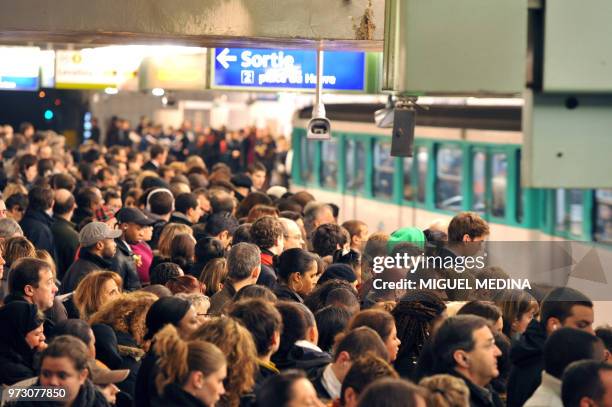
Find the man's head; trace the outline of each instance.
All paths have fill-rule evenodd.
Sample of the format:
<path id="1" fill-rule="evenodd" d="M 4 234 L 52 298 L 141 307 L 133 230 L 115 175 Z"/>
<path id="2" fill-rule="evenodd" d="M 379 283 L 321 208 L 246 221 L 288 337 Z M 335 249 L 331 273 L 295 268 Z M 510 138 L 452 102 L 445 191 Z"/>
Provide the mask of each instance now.
<path id="1" fill-rule="evenodd" d="M 116 244 L 114 239 L 121 237 L 123 231 L 110 229 L 106 223 L 100 222 L 91 222 L 84 226 L 79 233 L 79 242 L 81 247 L 85 248 L 91 253 L 103 258 L 108 259 L 112 258 L 115 254 L 116 250 Z"/>
<path id="2" fill-rule="evenodd" d="M 565 369 L 571 362 L 587 359 L 592 359 L 600 361 L 604 361 L 604 346 L 601 340 L 594 335 L 572 328 L 561 328 L 550 335 L 545 343 L 544 354 L 544 361 L 545 371 L 556 378 L 561 379 Z"/>
<path id="3" fill-rule="evenodd" d="M 144 229 L 156 222 L 149 218 L 138 208 L 122 208 L 116 215 L 119 227 L 123 234 L 123 239 L 130 244 L 136 244 L 143 240 L 144 236 Z"/>
<path id="4" fill-rule="evenodd" d="M 12 237 L 23 236 L 23 232 L 19 224 L 14 219 L 8 218 L 0 218 L 0 241 L 8 239 Z"/>
<path id="5" fill-rule="evenodd" d="M 161 166 L 161 165 L 165 164 L 166 160 L 167 160 L 168 152 L 165 148 L 160 145 L 156 144 L 157 145 L 153 145 L 150 149 L 150 156 L 152 161 L 156 161 L 157 164 Z"/>
<path id="6" fill-rule="evenodd" d="M 5 203 L 6 211 L 6 215 L 20 223 L 26 210 L 28 206 L 28 198 L 26 194 L 20 193 L 15 193 L 8 197 Z M 2 204 L 0 201 L 0 219 L 2 219 Z"/>
<path id="7" fill-rule="evenodd" d="M 315 253 L 322 257 L 333 255 L 336 250 L 343 249 L 348 249 L 349 240 L 347 231 L 340 226 L 332 223 L 327 223 L 317 227 L 312 235 L 312 246 Z"/>
<path id="8" fill-rule="evenodd" d="M 259 357 L 266 357 L 271 355 L 278 350 L 280 343 L 280 335 L 282 331 L 282 318 L 278 310 L 270 303 L 262 299 L 247 299 L 235 303 L 230 311 L 229 315 L 243 324 L 253 336 Z"/>
<path id="9" fill-rule="evenodd" d="M 279 218 L 278 220 L 280 221 L 283 227 L 284 237 L 284 250 L 295 248 L 305 249 L 305 243 L 300 228 L 296 222 L 290 219 L 286 218 Z"/>
<path id="10" fill-rule="evenodd" d="M 32 210 L 46 211 L 50 209 L 53 205 L 54 201 L 54 195 L 53 191 L 49 188 L 39 187 L 33 187 L 28 194 L 28 198 L 29 204 L 28 208 Z"/>
<path id="11" fill-rule="evenodd" d="M 497 357 L 501 355 L 501 351 L 495 344 L 494 336 L 485 319 L 477 316 L 469 315 L 463 315 L 449 318 L 442 323 L 435 336 L 433 344 L 434 355 L 437 355 L 436 368 L 440 373 L 456 371 L 473 383 L 482 387 L 487 385 L 493 379 L 499 375 L 497 364 Z"/>
<path id="12" fill-rule="evenodd" d="M 363 252 L 364 248 L 369 236 L 369 232 L 368 227 L 365 223 L 359 220 L 350 220 L 343 223 L 342 226 L 344 228 L 349 232 L 351 238 L 350 243 L 350 248 Z"/>
<path id="13" fill-rule="evenodd" d="M 11 270 L 9 274 L 9 292 L 14 295 L 23 297 L 28 302 L 36 305 L 42 312 L 52 308 L 55 295 L 58 289 L 55 283 L 55 277 L 48 263 L 42 260 L 27 257 L 18 260 L 11 266 Z"/>
<path id="14" fill-rule="evenodd" d="M 266 176 L 266 168 L 260 163 L 255 163 L 248 167 L 248 173 L 251 178 L 252 182 L 253 188 L 257 190 L 261 190 L 265 184 Z"/>
<path id="15" fill-rule="evenodd" d="M 231 247 L 227 260 L 228 276 L 233 282 L 240 282 L 245 281 L 252 284 L 255 284 L 259 275 L 261 266 L 260 251 L 256 245 L 248 243 L 240 243 Z"/>
<path id="16" fill-rule="evenodd" d="M 281 223 L 278 219 L 271 216 L 263 216 L 255 221 L 252 225 L 250 232 L 253 241 L 259 248 L 269 250 L 276 255 L 280 255 L 282 253 L 284 245 L 284 230 Z"/>
<path id="17" fill-rule="evenodd" d="M 306 229 L 309 234 L 320 225 L 336 222 L 335 221 L 332 208 L 329 205 L 314 201 L 307 203 L 304 209 L 304 221 Z"/>
<path id="18" fill-rule="evenodd" d="M 237 220 L 229 213 L 224 212 L 220 213 L 214 213 L 208 217 L 205 228 L 205 234 L 210 237 L 213 237 L 221 241 L 226 249 L 231 244 L 233 235 L 239 225 Z"/>
<path id="19" fill-rule="evenodd" d="M 148 193 L 147 200 L 147 207 L 150 212 L 156 215 L 163 216 L 168 215 L 172 213 L 174 209 L 174 197 L 171 192 L 171 191 L 165 188 L 155 188 Z"/>
<path id="20" fill-rule="evenodd" d="M 182 193 L 176 197 L 175 206 L 177 211 L 182 213 L 188 218 L 191 223 L 197 223 L 203 214 L 196 196 L 191 193 Z"/>
<path id="21" fill-rule="evenodd" d="M 490 232 L 487 222 L 474 212 L 462 212 L 453 217 L 448 227 L 448 242 L 478 242 L 486 239 Z"/>
<path id="22" fill-rule="evenodd" d="M 224 190 L 220 189 L 211 189 L 209 196 L 210 205 L 213 214 L 226 212 L 232 214 L 234 213 L 236 206 L 236 200 L 231 194 Z"/>
<path id="23" fill-rule="evenodd" d="M 74 197 L 71 192 L 65 189 L 59 189 L 55 191 L 55 200 L 53 208 L 53 211 L 56 216 L 68 217 L 69 220 L 76 207 L 76 202 Z"/>
<path id="24" fill-rule="evenodd" d="M 93 187 L 88 187 L 82 189 L 78 191 L 75 197 L 77 206 L 79 208 L 88 210 L 95 211 L 101 206 L 103 202 L 102 197 L 100 192 L 97 188 Z"/>
<path id="25" fill-rule="evenodd" d="M 361 393 L 370 383 L 382 378 L 399 378 L 398 374 L 386 360 L 371 353 L 365 353 L 364 356 L 359 357 L 351 366 L 342 382 L 340 401 L 342 406 L 349 407 L 356 407 Z"/>
<path id="26" fill-rule="evenodd" d="M 584 360 L 572 363 L 567 368 L 563 376 L 561 394 L 564 407 L 607 407 L 612 406 L 612 365 L 601 361 L 591 360 Z"/>
<path id="27" fill-rule="evenodd" d="M 589 298 L 577 290 L 567 287 L 561 287 L 553 290 L 543 299 L 540 310 L 542 326 L 549 335 L 556 330 L 562 327 L 569 327 L 585 331 L 594 335 L 593 327 L 594 315 L 593 304 Z"/>
<path id="28" fill-rule="evenodd" d="M 338 379 L 342 382 L 353 363 L 357 358 L 369 352 L 378 357 L 388 362 L 389 356 L 386 346 L 378 334 L 371 328 L 365 326 L 361 326 L 350 331 L 337 339 L 337 345 L 335 346 L 333 362 L 333 369 Z"/>

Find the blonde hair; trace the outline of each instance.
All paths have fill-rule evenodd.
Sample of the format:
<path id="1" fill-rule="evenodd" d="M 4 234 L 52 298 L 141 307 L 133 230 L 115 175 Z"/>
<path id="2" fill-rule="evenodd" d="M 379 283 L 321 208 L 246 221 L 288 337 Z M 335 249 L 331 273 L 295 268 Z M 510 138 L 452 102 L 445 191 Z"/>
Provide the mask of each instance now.
<path id="1" fill-rule="evenodd" d="M 145 344 L 144 338 L 146 331 L 146 315 L 149 309 L 158 298 L 155 294 L 139 291 L 124 294 L 105 304 L 95 313 L 90 317 L 89 321 L 90 325 L 97 324 L 105 324 L 110 326 L 116 331 L 130 334 L 142 349 Z"/>
<path id="2" fill-rule="evenodd" d="M 196 168 L 201 168 L 207 171 L 207 169 L 206 165 L 204 161 L 201 157 L 196 155 L 188 156 L 185 162 L 186 170 L 185 172 L 189 172 L 191 169 Z"/>
<path id="3" fill-rule="evenodd" d="M 26 187 L 21 184 L 15 183 L 8 183 L 2 193 L 2 199 L 6 201 L 10 196 L 17 194 L 23 194 L 27 196 L 28 195 L 28 191 Z"/>
<path id="4" fill-rule="evenodd" d="M 35 253 L 35 257 L 46 262 L 51 270 L 53 274 L 53 276 L 56 276 L 56 266 L 55 262 L 53 258 L 49 253 L 49 252 L 43 249 L 36 249 Z"/>
<path id="5" fill-rule="evenodd" d="M 205 294 L 211 297 L 219 290 L 219 285 L 224 283 L 226 277 L 228 272 L 227 267 L 227 260 L 224 258 L 215 258 L 208 261 L 200 274 L 200 280 L 205 286 Z"/>
<path id="6" fill-rule="evenodd" d="M 192 228 L 186 225 L 177 223 L 168 223 L 163 229 L 160 235 L 158 246 L 158 251 L 159 255 L 163 258 L 170 258 L 171 254 L 171 244 L 175 237 L 180 234 L 188 234 L 193 237 L 193 232 Z"/>
<path id="7" fill-rule="evenodd" d="M 180 337 L 176 328 L 172 324 L 168 324 L 155 335 L 155 342 L 154 349 L 159 358 L 159 372 L 155 380 L 158 393 L 163 394 L 165 387 L 171 383 L 176 383 L 182 386 L 186 384 L 189 378 L 190 373 L 194 371 L 199 371 L 205 376 L 212 374 L 227 365 L 225 357 L 221 350 L 216 346 L 211 343 L 200 340 L 183 341 Z"/>
<path id="8" fill-rule="evenodd" d="M 102 305 L 100 293 L 101 295 L 102 286 L 109 280 L 114 280 L 120 291 L 123 284 L 122 279 L 117 273 L 109 271 L 95 271 L 88 274 L 80 281 L 75 290 L 73 296 L 73 301 L 79 312 L 80 318 L 87 321 Z"/>
<path id="9" fill-rule="evenodd" d="M 254 384 L 254 375 L 257 369 L 257 350 L 252 335 L 248 330 L 234 319 L 227 317 L 217 317 L 206 322 L 192 334 L 191 338 L 211 342 L 220 348 L 227 358 L 228 371 L 226 381 L 227 393 L 221 398 L 222 404 L 234 407 L 239 405 L 241 396 L 250 392 Z"/>
<path id="10" fill-rule="evenodd" d="M 25 257 L 32 257 L 36 258 L 36 250 L 34 246 L 26 237 L 20 236 L 15 236 L 7 239 L 4 247 L 4 251 L 3 256 L 6 262 L 9 266 L 13 264 L 18 260 Z"/>
<path id="11" fill-rule="evenodd" d="M 424 378 L 420 381 L 419 385 L 427 389 L 430 393 L 428 406 L 436 407 L 468 407 L 470 404 L 470 392 L 464 381 L 456 377 L 446 374 L 439 374 Z"/>

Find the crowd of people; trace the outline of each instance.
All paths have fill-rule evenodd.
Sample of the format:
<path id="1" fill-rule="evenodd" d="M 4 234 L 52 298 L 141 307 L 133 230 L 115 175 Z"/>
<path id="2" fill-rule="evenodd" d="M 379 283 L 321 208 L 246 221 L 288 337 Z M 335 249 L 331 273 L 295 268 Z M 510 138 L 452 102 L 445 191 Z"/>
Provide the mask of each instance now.
<path id="1" fill-rule="evenodd" d="M 463 407 L 612 406 L 612 328 L 594 328 L 594 305 L 587 295 L 567 287 L 540 287 L 536 289 L 488 291 L 375 289 L 374 278 L 396 281 L 415 275 L 445 277 L 453 270 L 390 268 L 374 273 L 375 258 L 400 254 L 462 257 L 463 243 L 479 245 L 489 234 L 489 225 L 475 213 L 459 213 L 449 222 L 400 229 L 390 234 L 370 231 L 363 220 L 339 221 L 339 207 L 319 200 L 306 191 L 291 191 L 270 181 L 270 168 L 256 161 L 234 168 L 220 157 L 211 159 L 204 143 L 199 150 L 177 149 L 153 141 L 142 151 L 142 143 L 116 135 L 108 146 L 93 142 L 70 150 L 59 136 L 24 124 L 15 135 L 0 126 L 2 162 L 0 213 L 0 291 L 0 383 L 5 390 L 41 386 L 67 389 L 63 400 L 8 399 L 4 390 L 2 403 L 11 406 L 254 406 L 266 407 L 371 406 Z M 508 277 L 502 269 L 485 268 L 472 276 Z"/>

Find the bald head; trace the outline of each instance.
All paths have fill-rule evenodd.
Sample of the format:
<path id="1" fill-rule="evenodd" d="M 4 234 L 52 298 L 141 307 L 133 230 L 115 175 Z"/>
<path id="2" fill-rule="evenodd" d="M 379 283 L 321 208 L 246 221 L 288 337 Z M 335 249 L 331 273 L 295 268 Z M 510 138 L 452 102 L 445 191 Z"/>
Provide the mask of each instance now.
<path id="1" fill-rule="evenodd" d="M 59 189 L 55 191 L 55 202 L 53 208 L 54 214 L 66 218 L 69 214 L 71 218 L 71 215 L 75 208 L 75 198 L 69 190 L 65 189 Z"/>

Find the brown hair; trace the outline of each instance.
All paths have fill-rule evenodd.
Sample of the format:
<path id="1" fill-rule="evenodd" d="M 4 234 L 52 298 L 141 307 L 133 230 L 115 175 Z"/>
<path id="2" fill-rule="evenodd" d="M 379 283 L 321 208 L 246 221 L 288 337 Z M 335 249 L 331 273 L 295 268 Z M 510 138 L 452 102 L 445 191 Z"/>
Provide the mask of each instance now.
<path id="1" fill-rule="evenodd" d="M 33 244 L 26 238 L 22 236 L 15 236 L 17 237 L 12 237 L 6 240 L 3 256 L 8 265 L 12 265 L 18 260 L 25 257 L 36 257 L 36 250 Z"/>
<path id="2" fill-rule="evenodd" d="M 346 229 L 349 233 L 351 238 L 354 236 L 358 235 L 361 233 L 362 229 L 367 227 L 366 223 L 362 221 L 358 220 L 351 220 L 344 222 L 341 226 Z"/>
<path id="3" fill-rule="evenodd" d="M 193 293 L 197 294 L 202 292 L 203 288 L 203 284 L 194 277 L 190 275 L 183 275 L 185 276 L 173 277 L 166 283 L 166 287 L 171 291 L 173 295 L 180 293 L 192 294 Z"/>
<path id="4" fill-rule="evenodd" d="M 164 227 L 160 235 L 158 246 L 158 250 L 160 257 L 165 258 L 170 258 L 171 254 L 171 244 L 176 236 L 182 233 L 193 235 L 192 228 L 188 226 L 183 224 L 173 223 L 167 223 Z"/>
<path id="5" fill-rule="evenodd" d="M 219 285 L 224 283 L 227 275 L 227 260 L 224 258 L 216 258 L 209 261 L 203 269 L 200 275 L 200 280 L 205 286 L 205 294 L 211 297 L 219 290 Z"/>
<path id="6" fill-rule="evenodd" d="M 487 222 L 474 212 L 461 212 L 453 217 L 448 227 L 448 242 L 463 242 L 463 236 L 467 234 L 470 238 L 475 239 L 473 238 L 489 235 L 490 231 Z"/>
<path id="7" fill-rule="evenodd" d="M 347 329 L 352 330 L 361 326 L 366 326 L 371 328 L 376 331 L 385 343 L 391 334 L 395 321 L 392 315 L 387 311 L 380 309 L 368 309 L 356 313 L 350 321 Z"/>
<path id="8" fill-rule="evenodd" d="M 158 298 L 155 294 L 139 291 L 125 294 L 103 305 L 100 310 L 93 314 L 89 321 L 90 325 L 101 323 L 111 326 L 114 330 L 129 334 L 133 337 L 138 345 L 142 348 L 145 342 L 144 338 L 146 331 L 146 315 L 150 307 Z"/>
<path id="9" fill-rule="evenodd" d="M 159 371 L 155 381 L 157 388 L 159 394 L 163 394 L 165 387 L 169 384 L 175 382 L 182 386 L 188 381 L 190 372 L 197 371 L 202 372 L 203 376 L 208 376 L 214 373 L 227 364 L 225 357 L 221 350 L 216 346 L 208 342 L 198 340 L 184 341 L 180 337 L 175 326 L 168 324 L 156 334 L 154 349 L 159 358 Z"/>
<path id="10" fill-rule="evenodd" d="M 262 204 L 258 204 L 251 208 L 248 213 L 247 218 L 247 223 L 252 223 L 261 218 L 265 216 L 270 216 L 278 219 L 280 213 L 278 209 L 272 206 Z"/>
<path id="11" fill-rule="evenodd" d="M 284 229 L 281 222 L 279 221 L 277 217 L 265 215 L 258 218 L 252 225 L 250 231 L 251 238 L 254 244 L 264 249 L 267 249 L 276 245 L 278 239 L 284 235 Z"/>
<path id="12" fill-rule="evenodd" d="M 207 341 L 217 345 L 226 356 L 228 363 L 228 373 L 225 381 L 227 392 L 221 399 L 224 405 L 235 407 L 239 405 L 241 396 L 251 391 L 254 384 L 254 375 L 257 369 L 257 352 L 255 344 L 250 332 L 234 319 L 226 317 L 218 317 L 205 322 L 190 338 Z"/>
<path id="13" fill-rule="evenodd" d="M 100 294 L 103 286 L 108 280 L 114 280 L 120 291 L 123 284 L 122 279 L 117 273 L 109 271 L 95 271 L 88 274 L 80 281 L 75 290 L 73 296 L 73 301 L 79 313 L 81 319 L 86 320 L 102 306 Z"/>
<path id="14" fill-rule="evenodd" d="M 186 271 L 189 265 L 194 262 L 195 252 L 195 246 L 196 242 L 191 233 L 178 233 L 172 240 L 170 244 L 170 255 L 171 261 L 178 265 Z"/>
<path id="15" fill-rule="evenodd" d="M 35 257 L 46 262 L 51 270 L 54 276 L 56 276 L 56 266 L 55 262 L 53 258 L 49 253 L 49 252 L 43 249 L 36 249 L 35 253 Z"/>
<path id="16" fill-rule="evenodd" d="M 62 357 L 66 357 L 72 361 L 75 369 L 80 372 L 87 368 L 89 373 L 89 352 L 84 342 L 73 335 L 61 335 L 54 338 L 46 349 L 42 353 L 40 360 L 41 364 L 46 357 L 58 358 Z"/>
<path id="17" fill-rule="evenodd" d="M 372 353 L 370 352 L 356 359 L 348 371 L 342 383 L 340 401 L 340 405 L 345 405 L 345 393 L 348 388 L 352 388 L 356 394 L 360 394 L 369 383 L 381 378 L 399 378 L 398 374 L 388 362 Z"/>
<path id="18" fill-rule="evenodd" d="M 446 374 L 439 374 L 424 378 L 418 384 L 430 391 L 429 401 L 428 405 L 435 407 L 460 407 L 469 406 L 470 392 L 464 381 L 456 377 Z"/>

